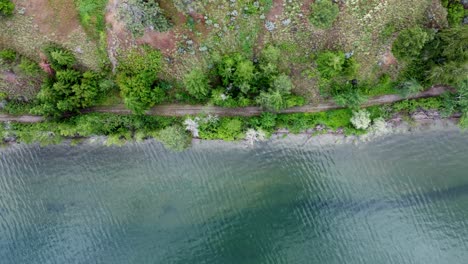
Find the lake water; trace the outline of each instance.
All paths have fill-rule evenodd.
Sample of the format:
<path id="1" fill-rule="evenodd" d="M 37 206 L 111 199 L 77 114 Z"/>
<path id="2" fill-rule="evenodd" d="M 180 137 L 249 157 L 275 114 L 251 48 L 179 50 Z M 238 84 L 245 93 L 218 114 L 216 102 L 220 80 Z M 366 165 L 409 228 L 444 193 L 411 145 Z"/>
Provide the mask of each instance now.
<path id="1" fill-rule="evenodd" d="M 271 263 L 354 264 L 358 263 L 381 264 L 410 263 L 433 264 L 468 264 L 468 133 L 443 129 L 389 137 L 362 144 L 321 145 L 283 140 L 250 148 L 208 142 L 182 153 L 169 153 L 157 143 L 150 142 L 110 148 L 94 145 L 71 147 L 63 145 L 41 148 L 37 146 L 19 146 L 0 150 L 0 264 L 93 263 L 125 264 L 168 263 Z"/>

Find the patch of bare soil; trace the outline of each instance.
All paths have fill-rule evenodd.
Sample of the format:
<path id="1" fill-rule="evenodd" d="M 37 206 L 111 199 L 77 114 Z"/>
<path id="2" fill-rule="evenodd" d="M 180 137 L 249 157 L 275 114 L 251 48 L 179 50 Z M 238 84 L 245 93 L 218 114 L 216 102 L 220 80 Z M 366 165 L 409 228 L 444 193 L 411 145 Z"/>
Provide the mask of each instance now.
<path id="1" fill-rule="evenodd" d="M 138 39 L 137 43 L 140 44 L 148 44 L 154 48 L 158 49 L 166 56 L 168 56 L 174 52 L 176 48 L 176 36 L 174 31 L 162 32 L 149 31 L 145 32 L 144 36 Z"/>
<path id="2" fill-rule="evenodd" d="M 273 5 L 272 7 L 266 16 L 266 17 L 265 21 L 276 22 L 284 11 L 284 0 L 275 0 L 273 1 Z M 261 32 L 259 32 L 255 47 L 254 48 L 254 53 L 257 57 L 263 48 L 265 43 L 264 44 L 265 34 L 269 33 L 265 27 L 263 25 Z"/>
<path id="3" fill-rule="evenodd" d="M 25 15 L 31 16 L 34 22 L 38 27 L 39 31 L 44 34 L 55 36 L 64 41 L 73 32 L 80 29 L 80 25 L 78 15 L 73 0 L 35 0 L 31 1 L 22 2 L 22 4 L 25 9 Z"/>
<path id="4" fill-rule="evenodd" d="M 383 54 L 383 55 L 381 59 L 382 67 L 383 69 L 387 69 L 394 65 L 397 65 L 397 60 L 389 49 Z"/>
<path id="5" fill-rule="evenodd" d="M 114 70 L 116 69 L 117 63 L 118 52 L 126 49 L 134 45 L 135 43 L 134 39 L 131 34 L 126 28 L 124 23 L 119 19 L 118 8 L 120 1 L 118 0 L 109 0 L 106 10 L 106 15 L 105 17 L 107 25 L 107 42 L 108 56 L 110 60 Z"/>

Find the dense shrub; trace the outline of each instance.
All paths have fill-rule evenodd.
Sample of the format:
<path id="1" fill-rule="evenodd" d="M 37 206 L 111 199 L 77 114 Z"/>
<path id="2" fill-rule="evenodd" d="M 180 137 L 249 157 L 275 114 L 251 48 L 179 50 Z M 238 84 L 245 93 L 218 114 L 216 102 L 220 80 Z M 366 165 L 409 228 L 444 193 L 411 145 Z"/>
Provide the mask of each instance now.
<path id="1" fill-rule="evenodd" d="M 170 150 L 175 151 L 182 151 L 188 147 L 189 147 L 191 139 L 190 137 L 180 125 L 172 125 L 174 126 L 169 126 L 159 131 L 156 135 L 157 139 L 162 142 L 165 147 Z"/>
<path id="2" fill-rule="evenodd" d="M 91 71 L 87 71 L 83 73 L 77 70 L 72 68 L 76 60 L 72 53 L 66 50 L 51 46 L 45 49 L 48 58 L 54 70 L 56 71 L 54 75 L 50 76 L 45 80 L 37 97 L 39 105 L 32 109 L 33 113 L 51 116 L 58 116 L 65 112 L 75 112 L 83 108 L 89 107 L 97 103 L 104 93 L 108 91 L 112 88 L 112 82 L 105 80 L 103 76 Z M 31 70 L 28 66 L 23 66 Z"/>
<path id="3" fill-rule="evenodd" d="M 465 10 L 463 5 L 460 0 L 442 0 L 442 4 L 447 10 L 447 19 L 450 25 L 453 26 L 460 26 L 465 16 Z"/>
<path id="4" fill-rule="evenodd" d="M 163 88 L 159 86 L 157 82 L 161 61 L 161 53 L 146 46 L 139 50 L 135 49 L 130 51 L 119 60 L 118 72 L 116 80 L 127 107 L 133 111 L 134 113 L 141 114 L 146 110 L 154 105 L 163 101 L 165 97 L 165 92 Z"/>
<path id="5" fill-rule="evenodd" d="M 419 27 L 415 27 L 407 29 L 400 32 L 392 47 L 392 51 L 396 58 L 402 60 L 410 61 L 416 59 L 419 55 L 425 44 L 433 38 L 433 34 Z"/>
<path id="6" fill-rule="evenodd" d="M 237 53 L 224 56 L 215 61 L 215 65 L 213 75 L 219 78 L 218 82 L 222 84 L 224 88 L 217 88 L 211 92 L 212 102 L 216 105 L 231 107 L 247 106 L 252 104 L 254 99 L 256 103 L 271 111 L 277 111 L 284 108 L 304 104 L 304 99 L 297 96 L 292 96 L 291 92 L 293 85 L 289 77 L 285 73 L 281 74 L 277 66 L 280 55 L 279 49 L 273 46 L 268 46 L 261 54 L 259 62 L 255 64 L 250 60 Z"/>
<path id="7" fill-rule="evenodd" d="M 416 70 L 424 73 L 424 79 L 429 80 L 431 84 L 445 84 L 456 85 L 466 77 L 466 73 L 468 69 L 468 40 L 468 27 L 458 27 L 456 28 L 443 29 L 436 34 L 434 40 L 427 44 L 421 54 L 421 59 L 417 65 L 416 63 Z"/>
<path id="8" fill-rule="evenodd" d="M 274 79 L 268 91 L 262 91 L 257 98 L 257 103 L 266 109 L 272 111 L 278 111 L 287 107 L 288 107 L 287 100 L 287 96 L 291 95 L 291 90 L 293 85 L 290 79 L 287 75 L 281 74 Z"/>
<path id="9" fill-rule="evenodd" d="M 103 79 L 99 74 L 89 71 L 82 73 L 78 71 L 70 69 L 57 71 L 56 75 L 48 78 L 42 86 L 37 98 L 40 105 L 33 109 L 33 113 L 53 116 L 57 116 L 65 112 L 75 112 L 83 108 L 89 107 L 97 103 L 101 96 L 112 87 L 112 83 Z"/>
<path id="10" fill-rule="evenodd" d="M 164 14 L 163 10 L 159 6 L 158 2 L 154 0 L 128 0 L 119 5 L 119 13 L 121 18 L 124 22 L 129 30 L 136 36 L 140 36 L 143 35 L 146 29 L 151 29 L 157 31 L 164 31 L 168 30 L 171 26 Z"/>
<path id="11" fill-rule="evenodd" d="M 311 10 L 310 21 L 313 25 L 320 28 L 327 29 L 331 27 L 336 19 L 339 13 L 339 9 L 338 5 L 334 3 L 330 0 L 316 0 L 311 6 Z"/>
<path id="12" fill-rule="evenodd" d="M 367 101 L 367 97 L 363 94 L 361 89 L 357 86 L 348 81 L 344 83 L 340 82 L 332 82 L 330 89 L 331 90 L 331 94 L 336 103 L 340 106 L 344 106 L 348 107 L 352 109 L 358 109 L 363 102 Z"/>
<path id="13" fill-rule="evenodd" d="M 13 3 L 9 0 L 0 0 L 0 15 L 7 16 L 8 16 L 12 15 L 15 7 L 14 3 Z"/>
<path id="14" fill-rule="evenodd" d="M 424 90 L 424 88 L 417 80 L 413 79 L 410 79 L 400 84 L 399 89 L 400 94 L 405 98 L 407 98 L 416 94 Z"/>
<path id="15" fill-rule="evenodd" d="M 206 99 L 208 96 L 211 88 L 209 82 L 208 78 L 204 72 L 200 69 L 194 69 L 184 77 L 184 81 L 183 81 L 185 88 L 189 94 L 198 99 Z"/>

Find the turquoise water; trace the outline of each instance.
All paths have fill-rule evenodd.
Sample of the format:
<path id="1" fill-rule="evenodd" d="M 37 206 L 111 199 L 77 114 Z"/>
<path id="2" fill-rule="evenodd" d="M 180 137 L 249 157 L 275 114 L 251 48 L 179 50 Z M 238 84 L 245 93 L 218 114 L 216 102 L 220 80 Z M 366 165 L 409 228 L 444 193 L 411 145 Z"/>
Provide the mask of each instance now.
<path id="1" fill-rule="evenodd" d="M 285 140 L 249 148 L 213 143 L 210 147 L 202 146 L 180 153 L 168 153 L 159 144 L 150 142 L 110 148 L 91 145 L 72 147 L 63 145 L 41 148 L 37 146 L 19 146 L 0 151 L 0 263 L 116 263 L 315 263 L 319 264 L 350 263 L 388 264 L 393 263 L 449 264 L 468 263 L 468 135 L 452 130 L 420 132 L 410 135 L 396 135 L 364 144 L 348 144 L 329 146 Z"/>

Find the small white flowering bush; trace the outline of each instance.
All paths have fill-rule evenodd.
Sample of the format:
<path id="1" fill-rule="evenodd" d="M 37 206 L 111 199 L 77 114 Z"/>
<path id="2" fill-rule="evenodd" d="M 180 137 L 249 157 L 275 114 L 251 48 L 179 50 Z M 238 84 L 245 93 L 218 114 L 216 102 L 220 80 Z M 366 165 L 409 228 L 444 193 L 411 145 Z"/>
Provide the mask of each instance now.
<path id="1" fill-rule="evenodd" d="M 370 114 L 367 110 L 358 110 L 360 111 L 355 111 L 353 112 L 353 116 L 350 121 L 356 129 L 367 129 L 371 123 Z"/>
<path id="2" fill-rule="evenodd" d="M 260 141 L 264 141 L 266 138 L 265 132 L 261 130 L 249 129 L 248 129 L 246 133 L 245 139 L 249 145 L 254 145 L 254 143 Z"/>

